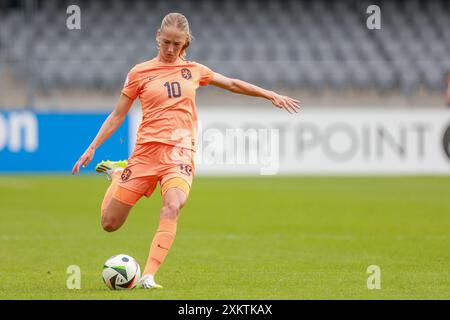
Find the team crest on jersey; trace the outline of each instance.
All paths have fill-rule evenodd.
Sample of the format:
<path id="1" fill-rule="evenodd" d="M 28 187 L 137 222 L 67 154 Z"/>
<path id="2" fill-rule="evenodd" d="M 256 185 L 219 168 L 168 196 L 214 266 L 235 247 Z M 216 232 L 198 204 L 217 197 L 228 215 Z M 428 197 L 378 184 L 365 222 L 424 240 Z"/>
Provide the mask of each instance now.
<path id="1" fill-rule="evenodd" d="M 121 180 L 123 181 L 127 181 L 131 175 L 131 173 L 132 173 L 130 169 L 126 168 L 125 168 L 122 173 L 121 176 Z"/>
<path id="2" fill-rule="evenodd" d="M 192 78 L 191 71 L 189 69 L 185 68 L 184 67 L 181 71 L 181 73 L 182 77 L 186 79 L 187 80 L 191 79 Z"/>
<path id="3" fill-rule="evenodd" d="M 180 173 L 185 174 L 183 175 L 191 176 L 192 171 L 192 167 L 190 165 L 184 164 L 180 164 Z"/>

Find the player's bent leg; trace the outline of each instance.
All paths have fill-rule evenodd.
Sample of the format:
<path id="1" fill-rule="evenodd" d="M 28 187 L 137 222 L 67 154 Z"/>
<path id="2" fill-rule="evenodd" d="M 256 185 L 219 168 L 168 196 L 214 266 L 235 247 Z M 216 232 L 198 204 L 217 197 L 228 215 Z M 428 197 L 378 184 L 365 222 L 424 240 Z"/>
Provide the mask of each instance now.
<path id="1" fill-rule="evenodd" d="M 106 175 L 109 180 L 111 180 L 110 186 L 108 187 L 101 205 L 101 212 L 102 220 L 107 208 L 108 207 L 113 196 L 116 190 L 118 185 L 118 181 L 127 162 L 126 160 L 120 161 L 112 161 L 109 160 L 105 161 L 101 161 L 96 165 L 95 169 L 98 173 L 102 173 Z"/>
<path id="2" fill-rule="evenodd" d="M 102 219 L 101 221 L 103 229 L 108 232 L 112 232 L 118 230 L 123 224 L 126 220 L 131 209 L 142 196 L 142 194 L 126 189 L 120 186 L 116 186 L 113 194 L 108 204 L 104 210 L 104 212 L 102 208 Z"/>
<path id="3" fill-rule="evenodd" d="M 156 233 L 153 239 L 144 272 L 140 283 L 143 288 L 156 288 L 160 286 L 155 283 L 154 276 L 157 271 L 165 259 L 175 239 L 177 226 L 177 221 L 181 208 L 185 205 L 189 193 L 182 190 L 185 189 L 187 182 L 180 178 L 174 178 L 169 180 L 162 186 L 163 200 L 163 204 L 160 213 L 160 222 Z"/>
<path id="4" fill-rule="evenodd" d="M 112 198 L 109 203 L 105 211 L 102 215 L 101 222 L 103 229 L 108 232 L 112 232 L 118 230 L 123 224 L 127 218 L 130 211 L 133 206 L 124 203 L 114 198 Z"/>

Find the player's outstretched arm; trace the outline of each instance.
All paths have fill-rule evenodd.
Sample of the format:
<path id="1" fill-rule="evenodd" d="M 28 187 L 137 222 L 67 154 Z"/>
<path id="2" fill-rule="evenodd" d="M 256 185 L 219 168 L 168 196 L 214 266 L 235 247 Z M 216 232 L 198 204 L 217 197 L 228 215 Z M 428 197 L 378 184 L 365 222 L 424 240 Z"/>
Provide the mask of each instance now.
<path id="1" fill-rule="evenodd" d="M 132 105 L 134 101 L 122 93 L 117 104 L 115 108 L 107 118 L 104 122 L 95 138 L 83 154 L 78 160 L 75 164 L 72 170 L 72 174 L 75 174 L 79 172 L 81 165 L 83 168 L 88 165 L 93 158 L 96 149 L 106 140 L 119 128 Z"/>
<path id="2" fill-rule="evenodd" d="M 247 95 L 252 96 L 261 97 L 270 100 L 276 107 L 284 109 L 290 113 L 297 113 L 300 107 L 298 100 L 285 96 L 277 94 L 276 92 L 267 90 L 259 87 L 255 85 L 249 83 L 238 79 L 232 79 L 224 76 L 218 73 L 214 73 L 214 77 L 210 83 L 211 84 L 216 86 L 230 91 L 235 93 Z"/>

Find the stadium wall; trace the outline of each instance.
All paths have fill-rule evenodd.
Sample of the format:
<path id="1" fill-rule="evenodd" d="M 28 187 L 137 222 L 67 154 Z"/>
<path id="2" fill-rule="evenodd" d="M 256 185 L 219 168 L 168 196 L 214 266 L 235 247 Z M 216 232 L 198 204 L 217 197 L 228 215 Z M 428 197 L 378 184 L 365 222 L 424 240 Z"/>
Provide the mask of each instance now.
<path id="1" fill-rule="evenodd" d="M 0 112 L 0 159 L 2 164 L 0 168 L 0 172 L 23 173 L 67 173 L 71 171 L 73 165 L 95 136 L 102 123 L 109 114 L 104 112 L 92 113 L 79 113 L 35 112 L 24 110 L 18 110 Z M 128 146 L 128 119 L 107 142 L 98 149 L 95 155 L 95 160 L 101 158 L 120 159 L 127 158 Z M 96 163 L 92 162 L 86 169 L 93 169 Z"/>
<path id="2" fill-rule="evenodd" d="M 233 175 L 350 174 L 450 174 L 450 110 L 373 109 L 359 108 L 305 110 L 298 114 L 290 115 L 280 110 L 262 108 L 257 112 L 242 108 L 241 112 L 231 111 L 224 108 L 211 110 L 205 109 L 199 113 L 198 147 L 196 157 L 196 174 L 201 175 Z M 20 111 L 11 111 L 0 112 L 0 171 L 4 173 L 69 173 L 74 163 L 95 136 L 102 123 L 109 114 L 103 112 L 83 113 L 67 112 L 67 113 Z M 91 172 L 96 162 L 102 159 L 126 159 L 133 149 L 136 133 L 141 117 L 139 110 L 133 109 L 117 132 L 98 149 L 92 162 L 84 172 Z"/>
<path id="3" fill-rule="evenodd" d="M 200 133 L 203 144 L 197 157 L 200 162 L 199 171 L 203 173 L 220 174 L 242 173 L 281 174 L 450 174 L 450 111 L 437 109 L 433 110 L 415 109 L 370 109 L 361 107 L 348 109 L 327 108 L 314 110 L 307 109 L 298 114 L 290 115 L 281 110 L 271 109 L 256 112 L 246 111 L 229 113 L 224 108 L 217 112 L 210 111 L 201 113 Z M 239 143 L 233 143 L 233 133 L 227 141 L 226 130 L 244 130 L 234 142 L 247 138 L 249 147 L 234 152 L 242 157 L 242 152 L 249 156 L 244 164 L 231 161 L 232 165 L 222 165 L 226 161 L 225 157 L 217 156 L 218 164 L 211 164 L 211 158 L 216 159 L 211 150 L 217 149 L 219 154 L 228 154 L 233 148 L 238 147 Z M 248 160 L 252 152 L 257 161 L 256 165 L 250 165 Z M 255 136 L 259 143 L 249 143 Z M 214 129 L 222 132 L 214 134 Z"/>

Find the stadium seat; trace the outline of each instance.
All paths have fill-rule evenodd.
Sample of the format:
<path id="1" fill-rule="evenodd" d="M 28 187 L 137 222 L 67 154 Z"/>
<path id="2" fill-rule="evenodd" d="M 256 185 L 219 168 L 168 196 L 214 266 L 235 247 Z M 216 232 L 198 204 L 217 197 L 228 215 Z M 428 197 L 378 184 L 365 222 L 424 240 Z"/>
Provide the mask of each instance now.
<path id="1" fill-rule="evenodd" d="M 17 72 L 21 72 L 21 64 L 29 47 L 36 61 L 48 60 L 56 63 L 67 60 L 70 67 L 64 76 L 55 72 L 47 64 L 45 68 L 38 68 L 34 73 L 49 72 L 40 77 L 57 86 L 62 77 L 68 77 L 74 86 L 112 88 L 123 81 L 124 65 L 129 67 L 148 59 L 156 54 L 155 33 L 164 15 L 171 11 L 184 12 L 188 18 L 195 38 L 188 52 L 188 58 L 211 66 L 219 66 L 224 73 L 229 68 L 234 77 L 269 85 L 282 84 L 289 87 L 297 88 L 304 85 L 318 89 L 329 87 L 339 90 L 349 85 L 364 89 L 374 85 L 382 91 L 392 86 L 408 92 L 421 85 L 430 90 L 442 89 L 443 74 L 449 69 L 450 33 L 450 8 L 445 0 L 424 2 L 414 0 L 401 2 L 383 2 L 383 26 L 381 30 L 372 31 L 365 28 L 364 13 L 369 1 L 354 1 L 330 3 L 325 0 L 317 0 L 312 3 L 302 0 L 288 0 L 281 2 L 274 0 L 250 0 L 241 3 L 237 0 L 223 2 L 205 1 L 159 1 L 155 2 L 136 0 L 127 2 L 112 0 L 107 2 L 80 0 L 79 4 L 82 9 L 82 32 L 72 31 L 65 28 L 66 15 L 56 14 L 65 9 L 59 1 L 43 1 L 30 22 L 25 24 L 20 9 L 13 9 L 0 19 L 0 56 L 14 62 Z M 88 70 L 93 66 L 103 66 L 107 71 L 94 76 Z M 26 25 L 31 26 L 31 36 L 39 41 L 27 41 Z M 264 63 L 264 69 L 253 70 Z M 75 74 L 66 75 L 71 69 Z M 136 25 L 146 26 L 139 29 Z"/>

